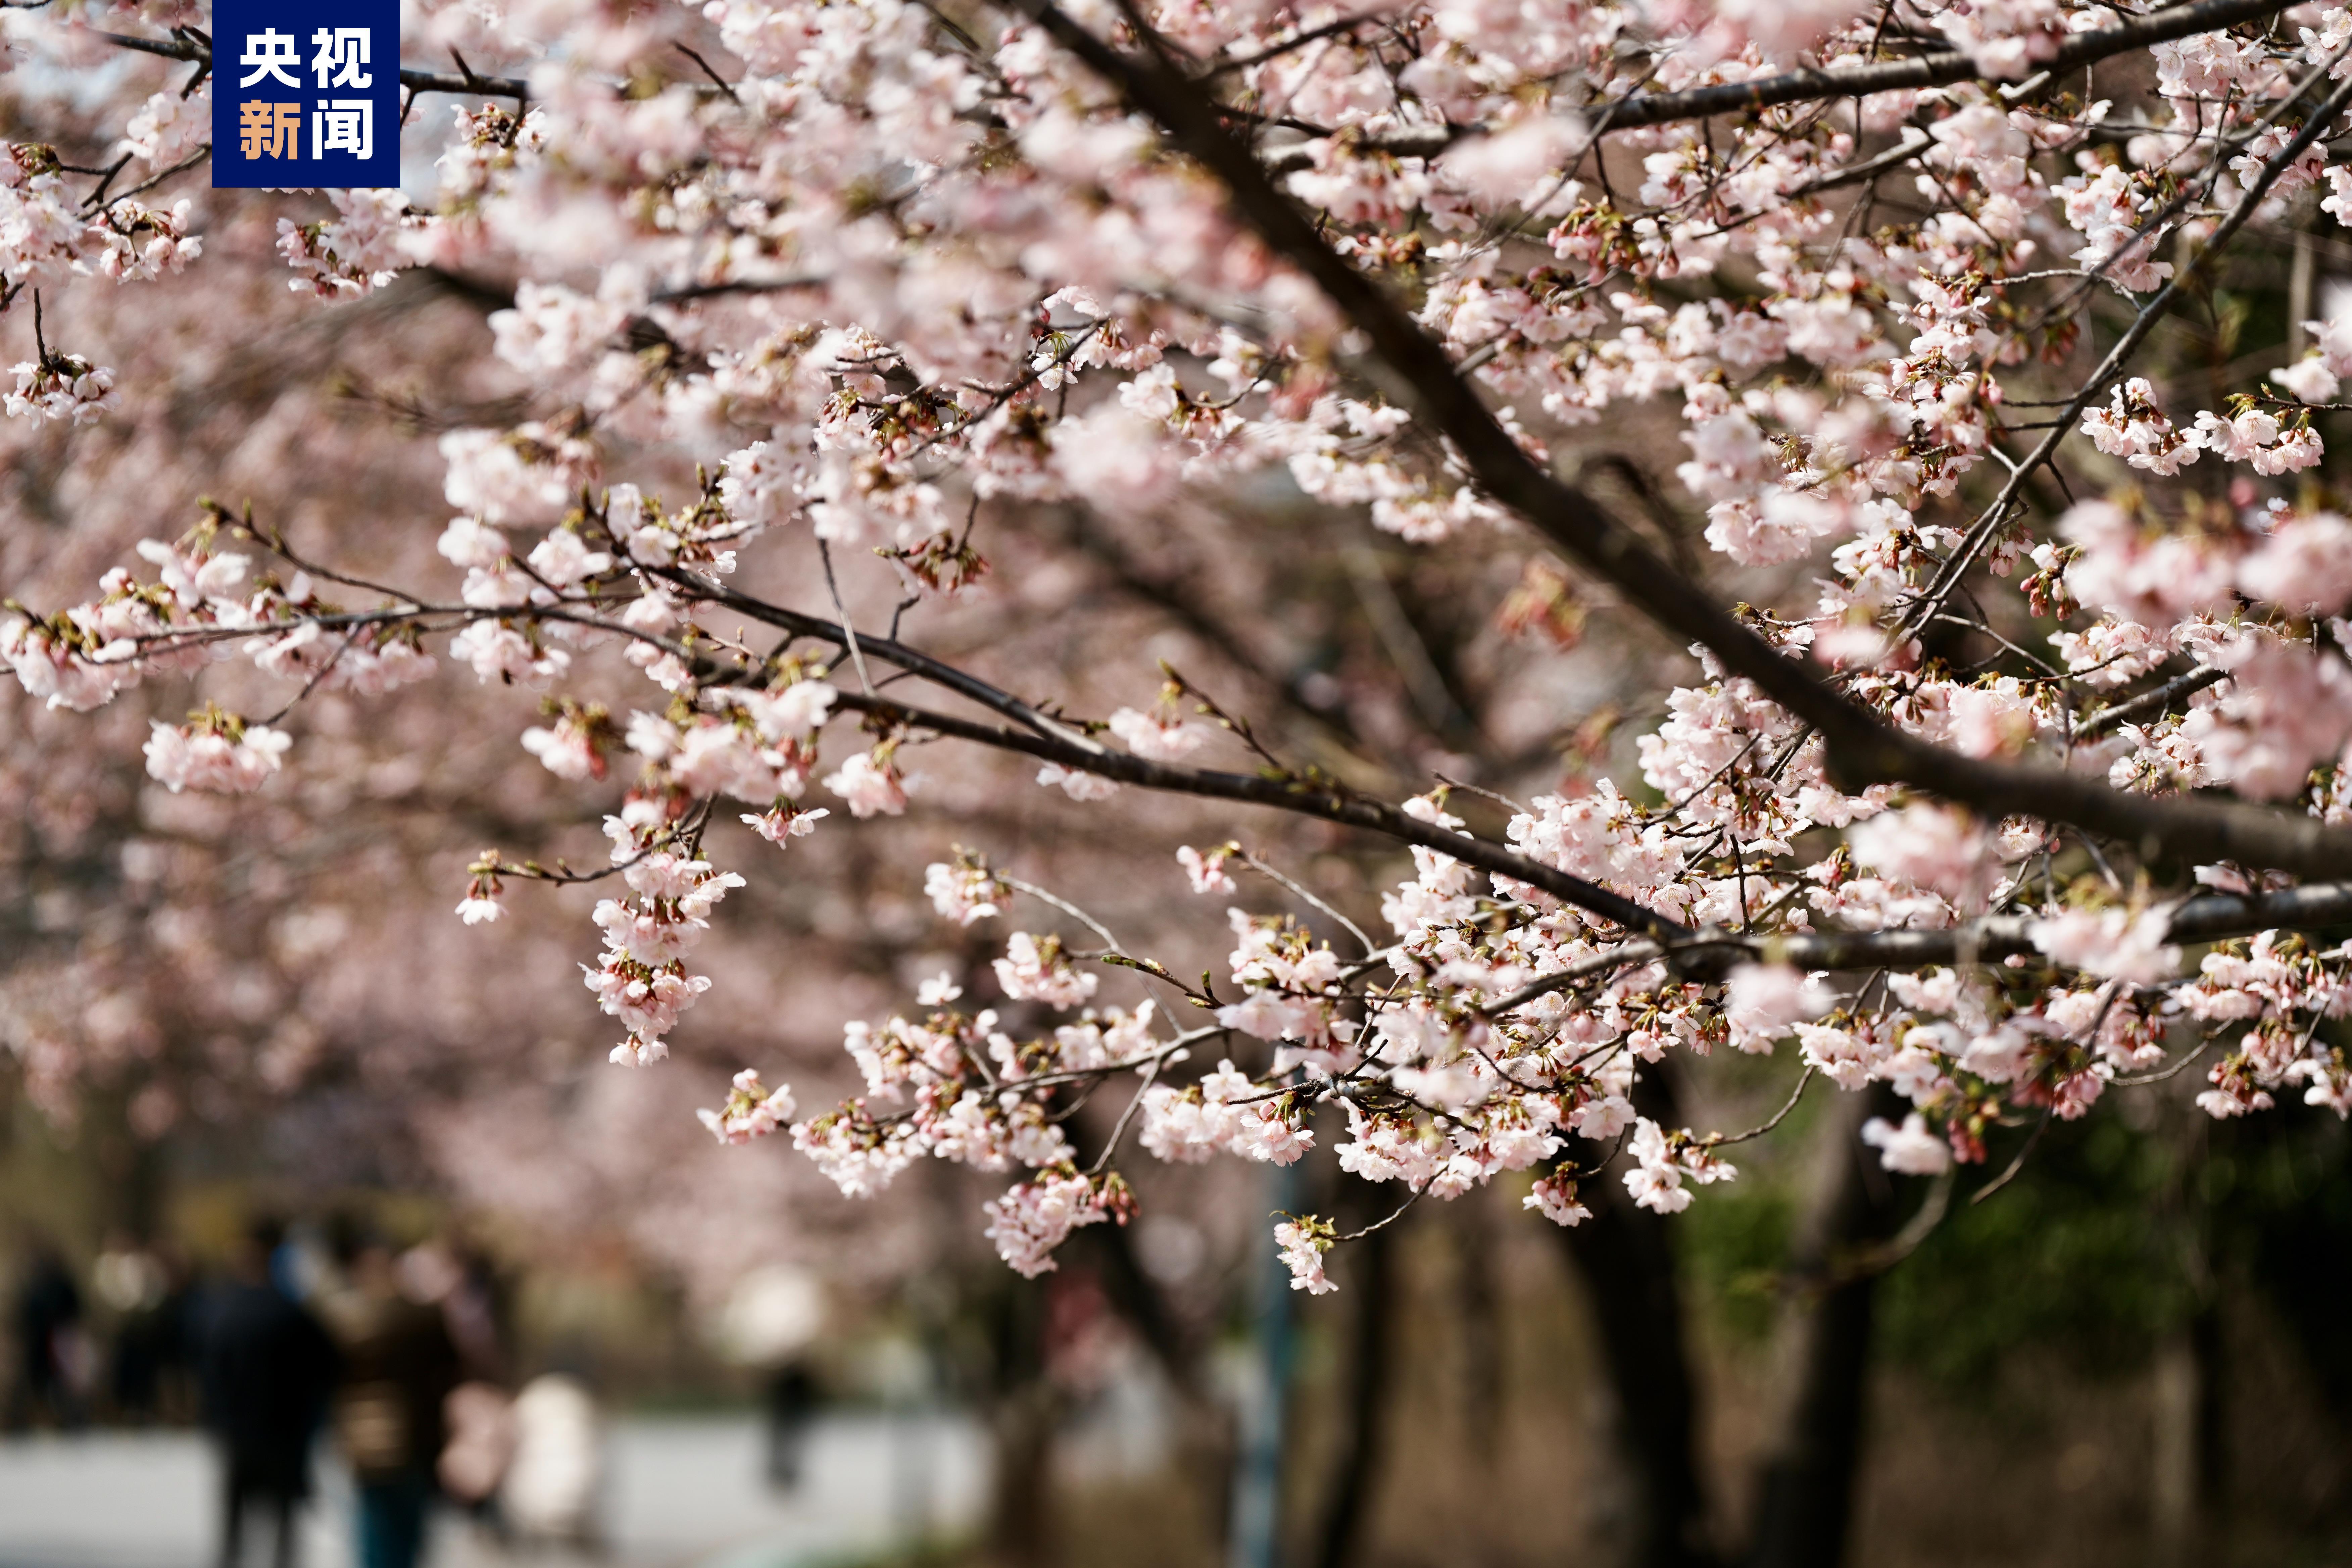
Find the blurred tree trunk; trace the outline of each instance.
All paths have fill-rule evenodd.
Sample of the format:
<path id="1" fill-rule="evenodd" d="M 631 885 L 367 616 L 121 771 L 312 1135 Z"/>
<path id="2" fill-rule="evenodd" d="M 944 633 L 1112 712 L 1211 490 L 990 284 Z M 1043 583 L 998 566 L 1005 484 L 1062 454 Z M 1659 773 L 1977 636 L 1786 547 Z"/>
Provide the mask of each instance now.
<path id="1" fill-rule="evenodd" d="M 1623 1548 L 1617 1559 L 1630 1568 L 1706 1568 L 1717 1561 L 1709 1538 L 1705 1492 L 1696 1458 L 1696 1386 L 1685 1343 L 1684 1310 L 1669 1219 L 1634 1205 L 1613 1171 L 1582 1184 L 1580 1196 L 1592 1217 L 1559 1234 L 1591 1303 L 1613 1414 L 1614 1451 L 1629 1493 Z M 1651 1073 L 1634 1088 L 1640 1113 L 1674 1126 L 1679 1120 L 1671 1084 L 1662 1074 Z"/>
<path id="2" fill-rule="evenodd" d="M 1902 1109 L 1883 1084 L 1865 1094 L 1837 1097 L 1820 1133 L 1811 1181 L 1792 1237 L 1787 1271 L 1795 1283 L 1775 1331 L 1778 1399 L 1762 1466 L 1755 1525 L 1742 1558 L 1747 1568 L 1834 1568 L 1845 1553 L 1864 1430 L 1876 1267 L 1867 1255 L 1896 1234 L 1912 1198 L 1858 1140 L 1863 1121 Z M 1614 1179 L 1586 1183 L 1581 1194 L 1593 1218 L 1560 1235 L 1591 1299 L 1616 1421 L 1615 1454 L 1632 1491 L 1622 1562 L 1638 1568 L 1700 1568 L 1717 1560 L 1709 1541 L 1705 1488 L 1696 1456 L 1696 1383 L 1686 1348 L 1670 1220 L 1634 1206 Z M 1670 1094 L 1649 1085 L 1642 1113 L 1664 1120 L 1675 1115 Z"/>
<path id="3" fill-rule="evenodd" d="M 2226 1538 L 2210 1505 L 2227 1493 L 2219 1417 L 2222 1348 L 2219 1293 L 2213 1258 L 2214 1216 L 2205 1193 L 2208 1161 L 2212 1157 L 2216 1129 L 2210 1119 L 2176 1102 L 2171 1107 L 2180 1153 L 2158 1201 L 2172 1230 L 2190 1301 L 2186 1318 L 2158 1345 L 2153 1370 L 2149 1561 L 2158 1568 L 2179 1568 L 2210 1559 L 2209 1548 Z M 2232 1129 L 2222 1135 L 2240 1159 L 2275 1135 L 2275 1123 L 2266 1123 L 2257 1131 Z M 2298 1238 L 2307 1248 L 2315 1226 L 2305 1226 Z"/>
<path id="4" fill-rule="evenodd" d="M 1462 1348 L 1461 1391 L 1464 1421 L 1470 1450 L 1482 1461 L 1492 1464 L 1501 1450 L 1504 1421 L 1503 1320 L 1496 1281 L 1494 1191 L 1482 1187 L 1455 1201 L 1451 1232 L 1455 1256 L 1455 1306 Z"/>
<path id="5" fill-rule="evenodd" d="M 1788 1270 L 1790 1282 L 1776 1329 L 1777 1410 L 1763 1464 L 1755 1527 L 1747 1560 L 1749 1568 L 1833 1568 L 1843 1559 L 1849 1536 L 1855 1474 L 1862 1453 L 1877 1269 L 1856 1256 L 1894 1236 L 1906 1196 L 1858 1138 L 1864 1119 L 1899 1114 L 1903 1106 L 1889 1087 L 1877 1083 L 1865 1093 L 1835 1096 L 1820 1130 L 1809 1195 L 1792 1237 Z"/>
<path id="6" fill-rule="evenodd" d="M 1007 1287 L 999 1297 L 993 1334 L 994 1365 L 988 1415 L 994 1448 L 994 1471 L 982 1558 L 995 1568 L 1055 1568 L 1062 1555 L 1055 1517 L 1052 1467 L 1054 1440 L 1062 1415 L 1060 1393 L 1045 1371 L 1046 1293 L 1043 1280 L 1023 1280 Z"/>
<path id="7" fill-rule="evenodd" d="M 1327 1489 L 1314 1561 L 1318 1568 L 1344 1568 L 1357 1561 L 1366 1536 L 1372 1481 L 1383 1451 L 1396 1347 L 1394 1247 L 1399 1224 L 1375 1230 L 1355 1245 L 1346 1294 L 1352 1309 L 1346 1404 Z"/>
<path id="8" fill-rule="evenodd" d="M 2206 1560 L 2205 1542 L 2215 1534 L 2204 1514 L 2216 1453 L 2215 1408 L 2218 1313 L 2207 1308 L 2158 1345 L 2154 1370 L 2150 1562 L 2158 1568 L 2179 1568 Z"/>
<path id="9" fill-rule="evenodd" d="M 1560 1236 L 1590 1298 L 1612 1408 L 1613 1448 L 1630 1493 L 1625 1545 L 1619 1560 L 1629 1568 L 1703 1568 L 1716 1560 L 1708 1543 L 1705 1499 L 1695 1452 L 1695 1389 L 1685 1350 L 1681 1297 L 1668 1226 L 1672 1222 L 1634 1205 L 1612 1176 L 1587 1184 L 1581 1195 L 1592 1216 Z"/>
<path id="10" fill-rule="evenodd" d="M 1071 1256 L 1093 1267 L 1113 1309 L 1131 1326 L 1161 1369 L 1176 1399 L 1176 1468 L 1194 1487 L 1209 1540 L 1225 1539 L 1236 1436 L 1233 1409 L 1209 1384 L 1198 1328 L 1178 1310 L 1169 1292 L 1141 1266 L 1128 1226 L 1098 1226 L 1078 1231 L 1070 1242 Z"/>
<path id="11" fill-rule="evenodd" d="M 995 1454 L 995 1470 L 984 1560 L 1002 1568 L 1047 1568 L 1060 1561 L 1060 1541 L 1055 1520 L 1051 1468 L 1053 1438 L 1058 1423 L 1060 1402 L 1050 1384 L 1041 1377 L 1006 1393 L 991 1412 Z"/>

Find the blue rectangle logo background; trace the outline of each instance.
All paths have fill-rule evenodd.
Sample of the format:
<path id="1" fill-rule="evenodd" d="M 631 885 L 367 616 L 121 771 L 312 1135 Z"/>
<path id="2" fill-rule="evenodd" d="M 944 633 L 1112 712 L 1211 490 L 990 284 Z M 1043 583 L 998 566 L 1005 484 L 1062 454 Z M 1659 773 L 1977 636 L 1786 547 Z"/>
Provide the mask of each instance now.
<path id="1" fill-rule="evenodd" d="M 214 0 L 214 122 L 213 185 L 216 188 L 310 187 L 389 187 L 400 184 L 399 0 Z"/>

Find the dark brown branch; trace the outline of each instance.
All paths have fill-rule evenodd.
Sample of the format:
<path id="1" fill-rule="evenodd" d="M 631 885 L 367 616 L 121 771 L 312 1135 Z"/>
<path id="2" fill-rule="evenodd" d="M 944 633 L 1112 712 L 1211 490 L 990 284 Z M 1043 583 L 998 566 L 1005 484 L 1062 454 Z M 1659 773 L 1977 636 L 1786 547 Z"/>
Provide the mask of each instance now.
<path id="1" fill-rule="evenodd" d="M 1750 113 L 1765 108 L 1826 98 L 1856 97 L 1893 90 L 1918 89 L 1986 79 L 1971 57 L 1959 51 L 1942 51 L 1908 59 L 1839 68 L 1800 70 L 1765 79 L 1636 98 L 1611 106 L 1610 129 L 1627 129 L 1719 115 Z M 2036 67 L 2038 71 L 2057 77 L 2094 62 L 2163 42 L 2271 16 L 2289 7 L 2283 0 L 2195 0 L 2115 26 L 2072 37 Z"/>
<path id="2" fill-rule="evenodd" d="M 795 276 L 771 279 L 743 279 L 683 286 L 656 292 L 650 296 L 650 303 L 658 305 L 689 302 L 705 299 L 739 294 L 760 294 L 824 288 L 829 284 L 830 279 L 824 276 Z"/>
<path id="3" fill-rule="evenodd" d="M 1379 21 L 1377 15 L 1355 15 L 1341 16 L 1319 26 L 1308 28 L 1247 56 L 1228 58 L 1215 62 L 1205 74 L 1206 78 L 1251 69 L 1326 37 Z"/>
<path id="4" fill-rule="evenodd" d="M 1085 736 L 1082 731 L 1053 721 L 1024 701 L 957 668 L 888 638 L 855 631 L 855 645 L 862 653 L 911 673 L 1009 718 L 1040 736 L 1060 742 L 1080 756 L 1109 755 L 1108 750 Z M 854 633 L 843 622 L 794 611 L 726 588 L 709 579 L 674 569 L 655 569 L 653 574 L 674 582 L 696 596 L 763 624 L 848 649 Z"/>
<path id="5" fill-rule="evenodd" d="M 2167 682 L 2145 693 L 2103 710 L 2075 728 L 2074 734 L 2079 739 L 2094 738 L 2149 713 L 2162 715 L 2172 703 L 2229 679 L 2228 672 L 2217 668 L 2201 668 Z"/>
<path id="6" fill-rule="evenodd" d="M 433 91 L 528 100 L 528 83 L 518 78 L 482 77 L 468 70 L 462 75 L 403 68 L 397 72 L 401 85 L 412 92 Z M 89 36 L 120 47 L 211 67 L 211 49 L 192 38 L 155 39 L 91 29 Z"/>
<path id="7" fill-rule="evenodd" d="M 1775 106 L 1900 90 L 1913 90 L 1988 79 L 1970 56 L 1959 51 L 1939 51 L 1906 59 L 1828 69 L 1803 69 L 1748 81 L 1599 101 L 1582 107 L 1606 132 L 1727 115 L 1749 114 Z M 2288 0 L 2198 0 L 2193 4 L 2173 6 L 2115 27 L 2074 36 L 2035 69 L 2054 78 L 2097 61 L 2159 43 L 2267 17 L 2289 8 Z M 1433 125 L 1370 141 L 1369 147 L 1400 156 L 1433 157 L 1467 132 L 1460 127 Z"/>
<path id="8" fill-rule="evenodd" d="M 158 172 L 146 180 L 114 196 L 111 201 L 125 201 L 155 188 L 178 174 L 193 169 L 210 159 L 213 152 L 212 144 L 208 142 L 180 161 Z M 87 205 L 95 205 L 98 198 L 102 197 L 104 189 L 102 185 Z"/>
<path id="9" fill-rule="evenodd" d="M 1502 1015 L 1541 996 L 1566 990 L 1619 969 L 1667 959 L 1680 973 L 1695 978 L 1716 978 L 1744 962 L 1781 962 L 1809 971 L 1909 970 L 1938 965 L 1988 963 L 2038 953 L 2031 936 L 2035 916 L 1993 916 L 1952 928 L 1776 936 L 1710 932 L 1680 942 L 1637 941 L 1532 983 L 1480 1009 L 1488 1017 Z M 2267 930 L 2314 930 L 2352 924 L 2352 884 L 2325 884 L 2256 894 L 2205 894 L 2185 900 L 2172 912 L 2164 941 L 2186 946 L 2247 936 Z"/>
<path id="10" fill-rule="evenodd" d="M 1265 805 L 1352 826 L 1438 851 L 1473 867 L 1528 883 L 1561 901 L 1640 931 L 1664 938 L 1688 937 L 1695 933 L 1622 896 L 1487 842 L 1456 834 L 1410 816 L 1391 805 L 1316 780 L 1175 767 L 1107 749 L 1087 749 L 1054 734 L 1024 731 L 917 708 L 882 697 L 840 689 L 835 706 L 872 715 L 887 722 L 1014 752 L 1143 788 Z M 861 637 L 860 643 L 877 657 L 898 662 Z"/>
<path id="11" fill-rule="evenodd" d="M 1717 604 L 1585 496 L 1532 461 L 1504 431 L 1440 345 L 1374 281 L 1331 248 L 1300 211 L 1276 188 L 1249 149 L 1228 134 L 1216 105 L 1157 58 L 1120 54 L 1045 0 L 1012 2 L 1156 121 L 1171 142 L 1223 180 L 1238 216 L 1276 252 L 1310 277 L 1367 340 L 1371 366 L 1390 395 L 1453 442 L 1482 489 L 1606 580 L 1664 628 L 1710 649 L 1727 670 L 1821 731 L 1833 777 L 1850 791 L 1884 782 L 1924 787 L 1992 817 L 2018 815 L 2063 823 L 2137 846 L 2145 857 L 2235 861 L 2321 876 L 2352 876 L 2352 836 L 2305 817 L 2214 801 L 2131 797 L 2095 781 L 2051 769 L 1962 757 L 1898 731 L 1840 694 Z M 2199 0 L 2199 4 L 2111 33 L 2109 53 L 2275 11 L 2267 0 Z M 1817 72 L 1837 91 L 1856 90 L 1852 81 Z"/>
<path id="12" fill-rule="evenodd" d="M 1960 544 L 1946 557 L 1925 593 L 1906 610 L 1895 641 L 1904 641 L 1928 624 L 1944 607 L 1970 567 L 2007 521 L 2024 485 L 2057 451 L 2089 406 L 2126 370 L 2132 356 L 2179 301 L 2198 296 L 2215 260 L 2263 203 L 2273 184 L 2315 142 L 2352 100 L 2352 80 L 2334 90 L 2287 144 L 2264 162 L 2259 175 L 2188 265 L 2165 282 L 2139 310 L 2133 322 L 2049 426 L 2047 433 L 2021 466 L 2017 466 L 1992 505 L 1974 522 Z M 2314 70 L 2297 89 L 2297 96 L 2326 79 L 2327 66 Z M 2184 190 L 2173 202 L 2182 205 L 2188 193 Z M 2283 103 L 2271 111 L 2273 117 L 2287 106 Z"/>
<path id="13" fill-rule="evenodd" d="M 413 93 L 429 91 L 498 98 L 511 98 L 520 104 L 529 100 L 529 87 L 522 79 L 430 72 L 403 68 L 398 73 L 401 86 Z"/>

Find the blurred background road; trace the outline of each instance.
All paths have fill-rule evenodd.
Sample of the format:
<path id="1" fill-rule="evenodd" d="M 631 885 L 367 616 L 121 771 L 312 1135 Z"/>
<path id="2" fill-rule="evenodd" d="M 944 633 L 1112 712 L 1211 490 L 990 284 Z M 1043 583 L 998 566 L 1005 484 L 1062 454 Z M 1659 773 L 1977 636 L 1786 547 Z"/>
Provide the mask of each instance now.
<path id="1" fill-rule="evenodd" d="M 606 1428 L 603 1562 L 616 1568 L 782 1568 L 877 1556 L 971 1528 L 981 1506 L 986 1483 L 983 1436 L 970 1419 L 935 1413 L 848 1413 L 819 1415 L 808 1434 L 798 1485 L 775 1489 L 764 1476 L 764 1431 L 752 1415 L 629 1416 Z M 216 1536 L 217 1481 L 213 1457 L 195 1433 L 92 1432 L 0 1440 L 0 1568 L 210 1568 Z M 324 1462 L 301 1538 L 300 1568 L 347 1568 L 352 1560 L 342 1473 Z M 515 1560 L 487 1532 L 445 1510 L 436 1523 L 434 1560 L 441 1568 L 481 1568 Z M 535 1549 L 528 1560 L 542 1565 L 563 1561 Z"/>

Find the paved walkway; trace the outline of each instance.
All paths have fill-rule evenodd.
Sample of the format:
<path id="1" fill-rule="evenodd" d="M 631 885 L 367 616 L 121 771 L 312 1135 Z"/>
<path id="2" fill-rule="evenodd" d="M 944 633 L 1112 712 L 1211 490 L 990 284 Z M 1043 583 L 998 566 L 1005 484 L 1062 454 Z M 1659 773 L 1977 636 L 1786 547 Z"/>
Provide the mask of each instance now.
<path id="1" fill-rule="evenodd" d="M 906 1541 L 966 1527 L 978 1516 L 986 1482 L 983 1436 L 971 1421 L 953 1416 L 845 1414 L 820 1418 L 809 1436 L 801 1484 L 789 1493 L 771 1490 L 762 1476 L 761 1428 L 751 1415 L 625 1419 L 608 1430 L 605 1526 L 611 1568 L 787 1568 L 853 1559 Z M 0 1440 L 0 1568 L 210 1568 L 218 1484 L 209 1451 L 192 1433 L 105 1433 Z M 320 1496 L 307 1511 L 301 1568 L 351 1568 L 346 1480 L 322 1464 Z M 427 1568 L 504 1568 L 509 1562 L 488 1540 L 444 1515 L 436 1523 Z M 560 1568 L 561 1560 L 541 1552 L 522 1560 L 539 1568 Z"/>

